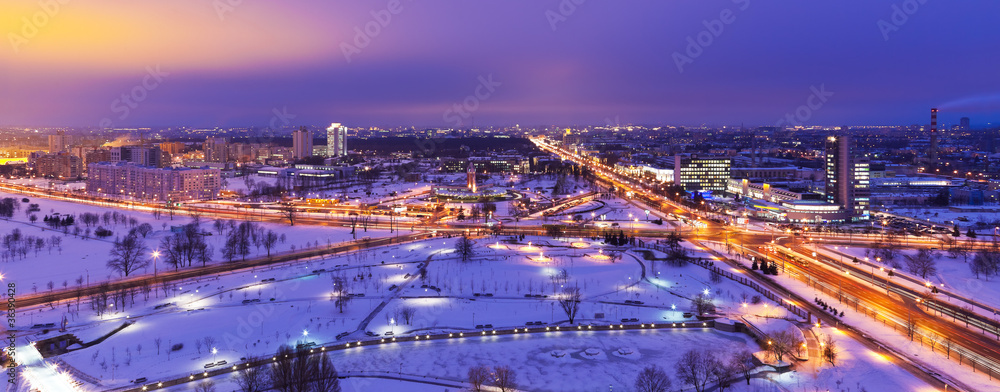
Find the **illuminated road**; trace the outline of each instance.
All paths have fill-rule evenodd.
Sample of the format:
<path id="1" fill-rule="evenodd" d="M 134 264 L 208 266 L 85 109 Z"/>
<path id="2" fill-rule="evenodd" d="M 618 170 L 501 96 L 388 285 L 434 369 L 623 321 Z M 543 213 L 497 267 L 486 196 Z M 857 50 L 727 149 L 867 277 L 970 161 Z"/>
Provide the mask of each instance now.
<path id="1" fill-rule="evenodd" d="M 923 304 L 918 306 L 916 300 L 922 295 L 889 281 L 890 290 L 899 294 L 894 298 L 885 292 L 885 287 L 856 281 L 845 272 L 823 268 L 815 263 L 824 262 L 830 265 L 837 265 L 839 261 L 820 255 L 818 259 L 807 257 L 811 250 L 796 248 L 800 253 L 799 257 L 791 258 L 780 252 L 761 255 L 780 262 L 790 275 L 806 282 L 812 287 L 824 290 L 836 297 L 840 293 L 849 293 L 852 302 L 859 301 L 858 310 L 862 305 L 874 309 L 874 317 L 887 322 L 905 325 L 909 315 L 917 320 L 917 334 L 931 335 L 940 339 L 950 339 L 956 347 L 952 347 L 952 358 L 960 351 L 978 362 L 994 375 L 1000 374 L 1000 344 L 1000 328 L 993 322 L 991 330 L 999 335 L 992 338 L 945 317 L 927 312 Z M 740 244 L 754 253 L 759 249 L 773 243 L 781 245 L 795 241 L 793 233 L 776 231 L 766 232 L 755 232 L 737 227 L 730 227 L 710 221 L 702 221 L 707 224 L 687 239 L 696 244 L 700 239 Z M 662 197 L 653 195 L 643 186 L 632 180 L 623 179 L 604 165 L 588 161 L 557 147 L 546 144 L 539 138 L 534 138 L 534 142 L 541 148 L 581 165 L 588 167 L 605 181 L 631 193 L 637 198 L 652 201 L 655 206 L 667 205 L 678 215 L 690 220 L 699 220 L 698 215 Z M 824 244 L 874 244 L 879 242 L 879 238 L 873 235 L 857 237 L 822 233 L 809 233 L 808 238 Z M 934 247 L 939 245 L 937 240 L 906 237 L 906 248 Z M 868 273 L 848 265 L 846 270 L 863 279 Z M 755 277 L 758 282 L 773 286 L 773 282 Z M 776 286 L 776 292 L 790 294 L 787 290 Z M 950 309 L 932 302 L 931 306 L 939 305 L 938 309 L 945 311 Z M 779 239 L 785 233 L 793 238 Z M 732 264 L 741 269 L 745 267 Z"/>

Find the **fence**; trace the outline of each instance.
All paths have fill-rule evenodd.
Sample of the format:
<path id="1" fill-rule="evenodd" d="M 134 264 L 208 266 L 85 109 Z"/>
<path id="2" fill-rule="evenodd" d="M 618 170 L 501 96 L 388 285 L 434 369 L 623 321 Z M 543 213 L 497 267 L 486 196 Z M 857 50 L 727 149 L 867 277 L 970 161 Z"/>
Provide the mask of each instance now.
<path id="1" fill-rule="evenodd" d="M 578 332 L 578 333 L 608 331 L 642 330 L 702 329 L 715 328 L 714 319 L 696 322 L 672 323 L 625 323 L 613 324 L 565 326 L 521 327 L 514 328 L 483 330 L 471 332 L 458 332 L 395 337 L 389 338 L 373 338 L 348 342 L 336 343 L 299 350 L 296 355 L 316 355 L 329 351 L 335 351 L 353 349 L 363 349 L 364 347 L 388 345 L 406 342 L 411 342 L 464 339 L 510 335 L 548 334 Z M 120 387 L 111 391 L 132 392 L 140 392 L 159 389 L 231 373 L 236 372 L 243 368 L 263 366 L 278 361 L 274 357 L 249 361 L 217 369 L 194 373 L 188 376 L 160 382 L 155 382 L 140 386 L 130 387 Z"/>

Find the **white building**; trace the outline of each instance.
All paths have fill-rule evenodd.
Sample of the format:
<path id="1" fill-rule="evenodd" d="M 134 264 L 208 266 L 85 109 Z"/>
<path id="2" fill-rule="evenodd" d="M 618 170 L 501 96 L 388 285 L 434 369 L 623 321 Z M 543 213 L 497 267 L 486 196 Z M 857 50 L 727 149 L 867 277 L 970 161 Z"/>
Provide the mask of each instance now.
<path id="1" fill-rule="evenodd" d="M 141 200 L 170 201 L 203 200 L 216 198 L 221 188 L 221 170 L 205 168 L 198 169 L 186 168 L 158 168 L 138 165 L 127 162 L 111 163 L 101 162 L 88 165 L 87 191 L 92 194 L 118 196 L 128 199 Z"/>
<path id="2" fill-rule="evenodd" d="M 347 155 L 347 148 L 346 144 L 347 128 L 340 123 L 333 123 L 327 130 L 327 156 L 333 158 L 341 157 Z"/>

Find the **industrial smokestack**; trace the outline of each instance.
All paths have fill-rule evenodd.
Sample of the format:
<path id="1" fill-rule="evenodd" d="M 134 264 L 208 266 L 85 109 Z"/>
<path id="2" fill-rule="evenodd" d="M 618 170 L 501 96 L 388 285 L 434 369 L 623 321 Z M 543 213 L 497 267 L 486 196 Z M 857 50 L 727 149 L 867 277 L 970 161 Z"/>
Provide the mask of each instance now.
<path id="1" fill-rule="evenodd" d="M 931 108 L 931 129 L 929 159 L 929 166 L 934 169 L 937 165 L 937 152 L 938 148 L 937 131 L 937 120 L 938 108 Z"/>
<path id="2" fill-rule="evenodd" d="M 931 131 L 932 133 L 936 133 L 937 129 L 937 119 L 938 109 L 936 108 L 932 108 L 931 111 Z"/>

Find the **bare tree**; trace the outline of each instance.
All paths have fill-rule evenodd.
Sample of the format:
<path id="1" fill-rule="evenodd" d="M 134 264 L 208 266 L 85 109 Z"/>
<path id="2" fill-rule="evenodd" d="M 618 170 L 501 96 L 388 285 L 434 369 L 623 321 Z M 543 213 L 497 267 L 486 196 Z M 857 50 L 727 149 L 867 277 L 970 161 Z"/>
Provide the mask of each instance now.
<path id="1" fill-rule="evenodd" d="M 256 224 L 249 222 L 242 222 L 235 229 L 230 232 L 228 237 L 222 250 L 223 255 L 228 261 L 232 261 L 238 257 L 245 260 L 250 251 L 250 247 L 252 243 L 252 234 L 256 229 Z"/>
<path id="2" fill-rule="evenodd" d="M 973 272 L 977 278 L 981 275 L 988 277 L 997 275 L 1000 271 L 1000 245 L 995 238 L 992 244 L 984 247 L 972 258 L 972 262 L 969 263 L 971 272 Z"/>
<path id="3" fill-rule="evenodd" d="M 268 376 L 274 390 L 282 392 L 297 392 L 294 383 L 297 375 L 295 374 L 294 361 L 299 355 L 292 348 L 286 345 L 282 345 L 278 349 L 270 366 Z"/>
<path id="4" fill-rule="evenodd" d="M 658 366 L 654 365 L 650 365 L 642 370 L 637 377 L 635 383 L 635 388 L 637 392 L 667 392 L 671 387 L 671 380 L 664 370 Z"/>
<path id="5" fill-rule="evenodd" d="M 468 381 L 472 386 L 472 392 L 485 392 L 484 386 L 491 377 L 489 368 L 485 366 L 479 365 L 470 368 L 468 371 Z"/>
<path id="6" fill-rule="evenodd" d="M 473 221 L 477 221 L 482 215 L 483 213 L 482 208 L 481 206 L 477 204 L 478 205 L 473 205 L 470 209 L 470 217 Z"/>
<path id="7" fill-rule="evenodd" d="M 340 313 L 343 313 L 344 308 L 351 298 L 349 290 L 349 280 L 344 276 L 334 276 L 332 284 L 334 289 L 335 303 Z"/>
<path id="8" fill-rule="evenodd" d="M 207 350 L 210 350 L 214 348 L 217 339 L 211 336 L 207 336 L 203 338 L 204 343 Z"/>
<path id="9" fill-rule="evenodd" d="M 268 257 L 270 257 L 271 251 L 279 240 L 279 236 L 272 230 L 268 230 L 261 238 L 261 243 L 265 249 Z"/>
<path id="10" fill-rule="evenodd" d="M 355 240 L 356 238 L 356 231 L 357 225 L 359 221 L 359 214 L 353 212 L 349 214 L 349 218 L 351 226 L 351 230 L 350 234 L 354 235 Z"/>
<path id="11" fill-rule="evenodd" d="M 117 237 L 110 252 L 111 258 L 107 263 L 107 266 L 114 271 L 126 276 L 126 277 L 137 270 L 148 266 L 150 260 L 146 256 L 148 250 L 143 240 L 134 235 L 128 235 L 123 239 Z"/>
<path id="12" fill-rule="evenodd" d="M 411 325 L 411 323 L 416 313 L 416 308 L 408 306 L 404 306 L 399 309 L 400 315 L 402 319 L 407 325 Z"/>
<path id="13" fill-rule="evenodd" d="M 935 262 L 929 249 L 920 249 L 915 255 L 911 256 L 909 255 L 905 256 L 905 261 L 909 272 L 919 275 L 921 278 L 926 279 L 928 275 L 934 275 L 937 271 Z"/>
<path id="14" fill-rule="evenodd" d="M 704 352 L 702 348 L 695 348 L 684 353 L 675 365 L 676 377 L 682 382 L 693 386 L 696 392 L 705 392 L 707 384 L 710 378 L 710 368 L 709 363 L 712 359 L 711 354 Z"/>
<path id="15" fill-rule="evenodd" d="M 839 353 L 839 350 L 835 342 L 830 335 L 827 335 L 821 344 L 821 357 L 832 365 L 836 365 L 836 361 Z"/>
<path id="16" fill-rule="evenodd" d="M 226 222 L 223 220 L 218 218 L 213 221 L 213 227 L 220 236 L 222 235 L 226 227 Z"/>
<path id="17" fill-rule="evenodd" d="M 703 315 L 713 313 L 715 312 L 716 308 L 713 301 L 710 296 L 700 293 L 692 300 L 692 308 L 696 311 L 698 315 Z"/>
<path id="18" fill-rule="evenodd" d="M 241 392 L 263 392 L 269 390 L 266 368 L 252 365 L 257 362 L 259 358 L 247 355 L 246 364 L 238 370 L 235 381 Z"/>
<path id="19" fill-rule="evenodd" d="M 511 392 L 517 389 L 515 380 L 516 376 L 515 372 L 508 366 L 498 366 L 493 368 L 493 384 L 502 392 Z"/>
<path id="20" fill-rule="evenodd" d="M 793 354 L 798 351 L 799 346 L 803 343 L 799 337 L 794 332 L 787 330 L 772 333 L 768 338 L 768 345 L 767 349 L 774 357 L 778 362 L 783 361 L 784 356 Z"/>
<path id="21" fill-rule="evenodd" d="M 150 233 L 151 233 L 153 229 L 151 225 L 148 223 L 143 223 L 137 226 L 135 230 L 139 234 L 144 238 Z"/>
<path id="22" fill-rule="evenodd" d="M 559 298 L 559 304 L 567 316 L 570 324 L 573 324 L 579 310 L 581 297 L 581 293 L 579 287 L 567 287 Z"/>
<path id="23" fill-rule="evenodd" d="M 750 385 L 750 381 L 752 374 L 752 372 L 756 367 L 755 359 L 753 355 L 749 350 L 744 349 L 736 352 L 730 359 L 730 367 L 742 375 L 745 379 L 748 385 Z"/>
<path id="24" fill-rule="evenodd" d="M 310 356 L 310 360 L 313 364 L 311 366 L 315 375 L 312 381 L 311 391 L 316 392 L 342 392 L 339 382 L 339 375 L 334 365 L 327 352 L 321 353 L 323 354 Z"/>
<path id="25" fill-rule="evenodd" d="M 735 371 L 732 367 L 730 361 L 725 358 L 718 356 L 722 354 L 716 353 L 716 355 L 710 355 L 710 358 L 707 363 L 709 367 L 709 375 L 711 380 L 718 386 L 718 390 L 721 392 L 731 385 L 731 379 Z"/>
<path id="26" fill-rule="evenodd" d="M 904 329 L 908 338 L 912 342 L 917 329 L 917 323 L 916 318 L 912 313 L 911 309 L 907 309 L 907 314 L 906 319 L 904 325 Z"/>
<path id="27" fill-rule="evenodd" d="M 289 226 L 294 226 L 295 220 L 297 217 L 297 210 L 293 202 L 288 202 L 280 204 L 279 211 L 283 217 L 289 221 Z"/>
<path id="28" fill-rule="evenodd" d="M 475 246 L 475 242 L 468 238 L 468 237 L 464 235 L 458 239 L 455 245 L 455 251 L 460 257 L 462 262 L 468 262 L 475 256 L 476 252 Z"/>
<path id="29" fill-rule="evenodd" d="M 160 353 L 160 349 L 162 344 L 162 339 L 158 337 L 154 339 L 154 344 L 157 350 L 157 355 L 161 354 Z"/>
<path id="30" fill-rule="evenodd" d="M 204 380 L 198 384 L 195 388 L 195 392 L 216 392 L 215 382 L 210 380 Z"/>

